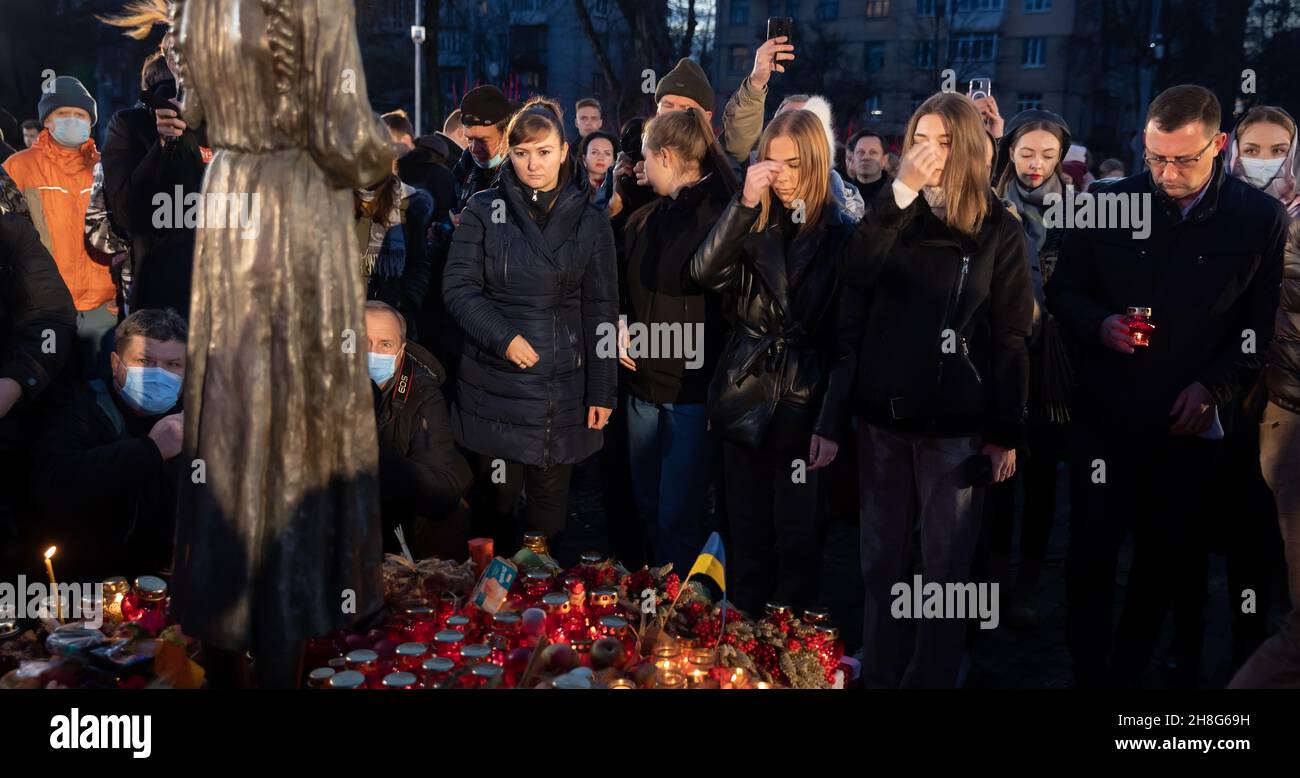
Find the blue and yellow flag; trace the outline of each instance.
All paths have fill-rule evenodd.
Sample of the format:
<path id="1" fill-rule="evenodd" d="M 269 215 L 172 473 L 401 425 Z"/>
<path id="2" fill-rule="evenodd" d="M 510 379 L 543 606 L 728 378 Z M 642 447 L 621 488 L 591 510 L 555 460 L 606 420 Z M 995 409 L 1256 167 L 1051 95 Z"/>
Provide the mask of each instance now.
<path id="1" fill-rule="evenodd" d="M 713 532 L 710 536 L 696 561 L 687 576 L 687 580 L 696 576 L 701 575 L 713 580 L 725 595 L 726 590 L 725 577 L 725 554 L 720 536 L 717 532 Z"/>

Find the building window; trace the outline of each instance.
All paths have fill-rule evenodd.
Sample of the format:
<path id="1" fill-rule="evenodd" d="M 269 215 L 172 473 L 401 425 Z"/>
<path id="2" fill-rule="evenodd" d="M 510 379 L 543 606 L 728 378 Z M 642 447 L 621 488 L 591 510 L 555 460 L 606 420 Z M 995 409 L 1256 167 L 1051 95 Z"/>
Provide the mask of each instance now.
<path id="1" fill-rule="evenodd" d="M 881 42 L 868 42 L 864 45 L 865 53 L 865 69 L 868 74 L 875 73 L 883 70 L 885 63 L 885 43 Z"/>
<path id="2" fill-rule="evenodd" d="M 915 41 L 914 66 L 918 68 L 932 68 L 935 64 L 935 46 L 933 41 Z"/>
<path id="3" fill-rule="evenodd" d="M 869 18 L 878 18 L 887 16 L 889 14 L 890 6 L 889 0 L 866 0 L 865 12 L 865 16 Z"/>
<path id="4" fill-rule="evenodd" d="M 1018 111 L 1032 110 L 1042 110 L 1043 96 L 1041 92 L 1020 92 L 1018 97 L 1017 108 Z"/>
<path id="5" fill-rule="evenodd" d="M 996 59 L 997 51 L 997 33 L 968 33 L 957 36 L 950 40 L 949 55 L 950 62 L 991 62 Z"/>
<path id="6" fill-rule="evenodd" d="M 1040 37 L 1023 38 L 1022 53 L 1022 67 L 1031 68 L 1045 67 L 1045 39 Z"/>
<path id="7" fill-rule="evenodd" d="M 1051 0 L 1025 0 L 1024 9 L 1025 13 L 1039 13 L 1051 11 Z"/>
<path id="8" fill-rule="evenodd" d="M 821 21 L 832 21 L 839 19 L 839 4 L 838 0 L 818 0 L 816 11 L 816 18 Z"/>
<path id="9" fill-rule="evenodd" d="M 748 15 L 749 7 L 748 0 L 731 0 L 730 9 L 730 21 L 733 26 L 742 26 L 748 24 Z"/>
<path id="10" fill-rule="evenodd" d="M 750 68 L 751 58 L 750 50 L 748 46 L 741 45 L 737 46 L 732 46 L 730 50 L 730 70 L 733 72 L 745 72 Z"/>
<path id="11" fill-rule="evenodd" d="M 955 12 L 970 12 L 1003 10 L 1004 6 L 1004 0 L 956 0 L 955 5 Z"/>
<path id="12" fill-rule="evenodd" d="M 916 14 L 919 16 L 934 16 L 936 9 L 936 0 L 917 0 L 916 7 Z"/>

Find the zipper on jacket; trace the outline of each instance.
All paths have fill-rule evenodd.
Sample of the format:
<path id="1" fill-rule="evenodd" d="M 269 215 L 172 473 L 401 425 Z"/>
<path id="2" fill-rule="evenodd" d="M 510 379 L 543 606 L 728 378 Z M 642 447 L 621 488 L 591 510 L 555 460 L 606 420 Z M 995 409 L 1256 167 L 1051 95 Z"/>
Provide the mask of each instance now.
<path id="1" fill-rule="evenodd" d="M 970 254 L 962 254 L 962 266 L 958 277 L 954 294 L 950 301 L 945 315 L 943 327 L 940 334 L 943 338 L 943 331 L 952 328 L 952 319 L 956 314 L 965 280 L 969 272 Z M 936 388 L 941 389 L 945 362 L 941 349 Z"/>

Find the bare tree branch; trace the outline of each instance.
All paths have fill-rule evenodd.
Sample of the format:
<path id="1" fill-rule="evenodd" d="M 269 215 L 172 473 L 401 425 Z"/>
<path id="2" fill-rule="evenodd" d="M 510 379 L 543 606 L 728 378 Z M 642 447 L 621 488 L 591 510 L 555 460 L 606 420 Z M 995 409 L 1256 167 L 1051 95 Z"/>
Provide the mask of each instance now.
<path id="1" fill-rule="evenodd" d="M 604 46 L 597 35 L 584 0 L 573 0 L 574 6 L 585 34 L 589 40 L 607 83 L 608 87 L 613 95 L 617 96 L 621 94 L 622 88 Z"/>

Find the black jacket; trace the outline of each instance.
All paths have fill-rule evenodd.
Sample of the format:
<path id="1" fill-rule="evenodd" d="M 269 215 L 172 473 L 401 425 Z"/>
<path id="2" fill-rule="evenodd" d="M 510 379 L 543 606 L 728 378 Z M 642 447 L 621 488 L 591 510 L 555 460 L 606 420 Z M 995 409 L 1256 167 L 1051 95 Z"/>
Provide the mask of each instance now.
<path id="1" fill-rule="evenodd" d="M 619 274 L 622 305 L 630 330 L 645 330 L 641 340 L 644 348 L 662 352 L 660 332 L 675 332 L 676 344 L 691 345 L 696 355 L 694 360 L 660 353 L 660 357 L 633 354 L 638 369 L 622 374 L 632 395 L 648 403 L 706 403 L 709 385 L 724 339 L 720 300 L 690 280 L 690 265 L 696 249 L 708 235 L 730 199 L 714 174 L 696 185 L 683 188 L 676 198 L 660 197 L 630 216 L 622 239 Z M 702 330 L 703 338 L 695 337 Z"/>
<path id="2" fill-rule="evenodd" d="M 1300 413 L 1300 217 L 1291 217 L 1288 226 L 1288 238 L 1285 252 L 1284 275 L 1273 337 L 1269 350 L 1268 365 L 1265 370 L 1265 378 L 1270 399 L 1277 404 L 1295 413 Z"/>
<path id="3" fill-rule="evenodd" d="M 691 279 L 709 291 L 723 293 L 723 312 L 733 327 L 710 386 L 709 411 L 713 426 L 729 440 L 751 448 L 784 447 L 794 441 L 774 441 L 766 437 L 766 419 L 778 403 L 801 410 L 810 417 L 813 433 L 842 443 L 847 431 L 847 400 L 856 363 L 851 334 L 857 326 L 857 309 L 852 296 L 841 294 L 836 265 L 853 229 L 851 217 L 829 202 L 817 224 L 793 239 L 788 250 L 781 220 L 788 218 L 777 204 L 775 216 L 761 233 L 752 231 L 760 210 L 742 205 L 739 192 L 731 199 L 712 231 L 696 251 L 691 264 Z M 787 269 L 790 265 L 804 268 L 797 284 L 792 284 Z"/>
<path id="4" fill-rule="evenodd" d="M 902 210 L 891 192 L 881 192 L 859 224 L 840 268 L 845 281 L 862 295 L 868 313 L 859 349 L 858 412 L 870 423 L 895 430 L 936 437 L 980 435 L 984 442 L 1011 448 L 1022 445 L 1029 370 L 1027 343 L 1032 313 L 1032 295 L 1021 227 L 988 190 L 988 214 L 974 238 L 953 230 L 933 213 L 923 194 Z"/>
<path id="5" fill-rule="evenodd" d="M 1221 159 L 1202 199 L 1183 220 L 1177 204 L 1157 188 L 1147 171 L 1097 188 L 1094 193 L 1151 195 L 1150 235 L 1144 239 L 1133 238 L 1131 229 L 1067 229 L 1055 273 L 1046 289 L 1049 306 L 1076 348 L 1075 369 L 1078 381 L 1073 410 L 1083 422 L 1104 425 L 1131 433 L 1167 434 L 1171 421 L 1169 414 L 1178 394 L 1194 381 L 1206 386 L 1218 406 L 1226 407 L 1250 388 L 1263 364 L 1276 313 L 1287 222 L 1283 208 L 1274 198 L 1222 173 Z M 1103 346 L 1098 333 L 1103 319 L 1114 314 L 1123 315 L 1129 305 L 1153 308 L 1151 345 L 1129 356 Z M 1254 334 L 1254 350 L 1245 350 L 1247 329 Z"/>
<path id="6" fill-rule="evenodd" d="M 23 397 L 16 408 L 34 399 L 45 390 L 67 361 L 76 327 L 76 311 L 70 294 L 52 257 L 41 242 L 36 229 L 24 214 L 9 212 L 0 204 L 0 378 L 14 379 L 23 390 Z"/>
<path id="7" fill-rule="evenodd" d="M 559 194 L 541 230 L 530 217 L 514 172 L 507 166 L 498 185 L 473 197 L 461 216 L 447 260 L 443 286 L 444 302 L 466 335 L 451 419 L 458 443 L 477 453 L 537 466 L 576 463 L 602 447 L 602 432 L 587 429 L 588 406 L 616 407 L 617 356 L 598 356 L 599 339 L 617 320 L 616 256 L 608 217 L 588 201 L 584 192 L 571 180 Z M 539 363 L 524 371 L 505 358 L 507 347 L 516 335 L 522 335 L 539 355 Z M 504 215 L 504 223 L 495 222 L 493 214 Z"/>
<path id="8" fill-rule="evenodd" d="M 375 404 L 378 429 L 382 517 L 385 549 L 396 554 L 400 549 L 393 530 L 401 525 L 410 550 L 417 559 L 433 556 L 443 559 L 463 559 L 467 553 L 468 525 L 459 503 L 473 481 L 470 468 L 456 448 L 441 387 L 445 377 L 441 364 L 423 348 L 408 341 L 397 371 L 385 390 L 375 389 Z"/>
<path id="9" fill-rule="evenodd" d="M 180 409 L 150 417 L 139 416 L 122 403 L 107 380 L 95 380 L 78 388 L 69 406 L 54 415 L 44 437 L 33 473 L 32 505 L 49 537 L 60 538 L 60 567 L 69 580 L 97 581 L 112 575 L 159 574 L 171 561 L 176 500 L 176 480 L 181 472 L 180 456 L 165 462 L 148 434 L 159 419 Z"/>
<path id="10" fill-rule="evenodd" d="M 129 300 L 131 311 L 146 308 L 173 308 L 183 317 L 188 318 L 195 237 L 194 230 L 175 223 L 176 187 L 181 187 L 181 214 L 185 214 L 184 196 L 201 192 L 205 167 L 195 133 L 190 129 L 180 138 L 164 146 L 157 133 L 154 111 L 142 105 L 115 113 L 111 120 L 102 154 L 105 196 L 113 223 L 131 238 L 133 276 Z M 175 98 L 175 81 L 168 80 L 155 85 L 153 92 L 163 98 Z M 155 213 L 169 206 L 173 221 L 170 227 L 155 227 Z M 161 194 L 167 198 L 163 205 L 156 204 L 154 197 Z"/>
<path id="11" fill-rule="evenodd" d="M 398 176 L 403 182 L 424 190 L 433 198 L 433 208 L 432 219 L 435 224 L 447 221 L 449 212 L 456 204 L 455 179 L 446 165 L 430 149 L 418 146 L 397 160 Z M 422 242 L 425 235 L 421 234 Z"/>
<path id="12" fill-rule="evenodd" d="M 465 148 L 451 170 L 455 186 L 456 209 L 460 210 L 467 206 L 469 200 L 477 193 L 494 186 L 497 182 L 498 175 L 509 161 L 505 159 L 498 167 L 490 169 L 481 168 L 476 163 L 469 149 Z"/>

